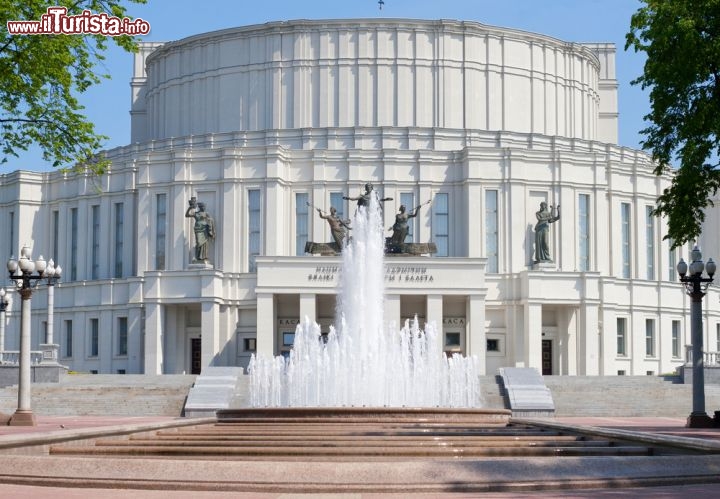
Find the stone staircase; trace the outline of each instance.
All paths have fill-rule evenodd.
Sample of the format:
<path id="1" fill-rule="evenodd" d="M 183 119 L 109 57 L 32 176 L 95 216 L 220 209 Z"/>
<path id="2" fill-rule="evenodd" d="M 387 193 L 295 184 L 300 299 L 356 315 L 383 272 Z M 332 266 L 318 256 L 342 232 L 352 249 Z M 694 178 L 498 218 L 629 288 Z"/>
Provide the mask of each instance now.
<path id="1" fill-rule="evenodd" d="M 544 376 L 545 383 L 552 393 L 556 416 L 661 417 L 687 417 L 692 409 L 692 385 L 676 383 L 674 379 L 667 380 L 662 377 L 646 376 Z M 712 417 L 714 410 L 720 410 L 720 384 L 705 384 L 706 412 Z"/>
<path id="2" fill-rule="evenodd" d="M 35 414 L 41 416 L 83 416 L 181 416 L 184 403 L 190 388 L 195 380 L 195 376 L 185 375 L 164 375 L 160 376 L 68 374 L 58 383 L 33 383 L 32 388 L 32 407 Z M 0 389 L 0 412 L 8 414 L 13 412 L 17 406 L 17 385 Z"/>

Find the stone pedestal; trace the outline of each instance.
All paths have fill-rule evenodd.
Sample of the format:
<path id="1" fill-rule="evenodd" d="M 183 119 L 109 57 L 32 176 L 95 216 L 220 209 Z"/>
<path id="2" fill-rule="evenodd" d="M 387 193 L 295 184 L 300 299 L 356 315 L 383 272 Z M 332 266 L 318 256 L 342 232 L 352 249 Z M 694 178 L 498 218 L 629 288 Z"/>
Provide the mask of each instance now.
<path id="1" fill-rule="evenodd" d="M 58 365 L 58 358 L 59 344 L 39 344 L 42 353 L 41 364 L 44 365 Z"/>
<path id="2" fill-rule="evenodd" d="M 556 267 L 557 268 L 555 263 L 550 261 L 548 262 L 534 262 L 532 268 L 532 270 L 547 271 L 556 270 Z"/>
<path id="3" fill-rule="evenodd" d="M 36 426 L 37 422 L 34 413 L 30 410 L 23 410 L 17 409 L 8 422 L 8 426 Z"/>
<path id="4" fill-rule="evenodd" d="M 212 264 L 208 262 L 194 262 L 188 265 L 188 270 L 205 270 L 212 269 L 214 268 Z"/>

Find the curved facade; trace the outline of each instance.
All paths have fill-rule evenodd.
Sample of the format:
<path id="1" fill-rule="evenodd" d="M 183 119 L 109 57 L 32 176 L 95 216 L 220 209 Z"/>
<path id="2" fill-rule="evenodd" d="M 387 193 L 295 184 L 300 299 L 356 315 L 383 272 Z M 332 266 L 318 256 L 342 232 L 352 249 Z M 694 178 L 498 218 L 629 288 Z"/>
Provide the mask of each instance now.
<path id="1" fill-rule="evenodd" d="M 251 353 L 278 354 L 289 350 L 295 325 L 305 315 L 327 328 L 333 319 L 339 258 L 304 254 L 305 243 L 332 241 L 328 226 L 307 204 L 349 215 L 355 207 L 341 197 L 357 195 L 368 181 L 392 201 L 385 204 L 385 225 L 389 228 L 401 203 L 412 207 L 433 199 L 412 222 L 408 242 L 436 242 L 439 252 L 431 257 L 387 257 L 385 321 L 396 323 L 413 316 L 442 325 L 444 349 L 478 356 L 487 374 L 502 366 L 532 366 L 548 374 L 661 374 L 683 364 L 689 336 L 689 304 L 672 269 L 684 251 L 669 252 L 663 222 L 648 214 L 670 179 L 655 177 L 650 159 L 644 153 L 618 146 L 614 45 L 567 43 L 549 37 L 468 22 L 393 20 L 345 20 L 272 23 L 209 33 L 166 44 L 144 44 L 136 58 L 132 83 L 132 145 L 108 151 L 113 167 L 101 178 L 20 172 L 4 175 L 0 187 L 0 229 L 11 236 L 0 252 L 5 259 L 28 243 L 36 254 L 52 255 L 66 270 L 62 284 L 56 287 L 54 341 L 60 345 L 60 361 L 79 371 L 169 373 L 195 372 L 207 365 L 246 365 Z M 210 248 L 210 266 L 194 263 L 192 221 L 184 216 L 192 196 L 205 203 L 215 219 L 217 236 Z M 535 214 L 541 202 L 561 206 L 561 218 L 550 227 L 550 264 L 533 262 Z M 720 341 L 720 308 L 716 291 L 711 290 L 705 306 L 709 350 Z M 41 288 L 33 299 L 34 345 L 45 341 L 47 292 Z M 18 307 L 11 307 L 5 349 L 16 348 Z M 705 250 L 716 250 L 710 234 Z M 707 223 L 720 219 L 712 212 Z"/>

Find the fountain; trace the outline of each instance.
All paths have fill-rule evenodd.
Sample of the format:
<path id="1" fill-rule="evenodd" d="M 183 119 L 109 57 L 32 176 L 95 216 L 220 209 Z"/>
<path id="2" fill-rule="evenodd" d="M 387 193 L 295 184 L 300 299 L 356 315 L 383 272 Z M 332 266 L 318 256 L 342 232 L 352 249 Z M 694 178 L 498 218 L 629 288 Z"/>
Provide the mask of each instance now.
<path id="1" fill-rule="evenodd" d="M 296 329 L 294 345 L 289 357 L 253 357 L 248 368 L 250 379 L 250 406 L 255 407 L 449 407 L 472 408 L 481 406 L 477 359 L 456 354 L 449 358 L 444 354 L 436 326 L 427 323 L 424 330 L 420 329 L 417 319 L 408 322 L 399 330 L 392 324 L 386 331 L 383 320 L 384 282 L 384 240 L 382 214 L 377 196 L 372 196 L 369 206 L 359 206 L 352 222 L 352 239 L 342 251 L 342 262 L 336 311 L 336 324 L 326 336 L 321 335 L 320 327 L 306 318 Z"/>

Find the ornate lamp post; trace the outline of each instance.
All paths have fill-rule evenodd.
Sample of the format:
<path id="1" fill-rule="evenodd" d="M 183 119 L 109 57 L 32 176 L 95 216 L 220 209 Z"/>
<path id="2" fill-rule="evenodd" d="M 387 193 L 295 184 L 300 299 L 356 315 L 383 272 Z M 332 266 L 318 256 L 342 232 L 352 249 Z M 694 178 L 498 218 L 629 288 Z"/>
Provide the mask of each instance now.
<path id="1" fill-rule="evenodd" d="M 32 262 L 30 249 L 25 246 L 21 251 L 21 257 L 16 261 L 12 256 L 7 263 L 7 268 L 9 272 L 9 277 L 15 281 L 21 297 L 20 351 L 19 364 L 18 407 L 7 424 L 15 426 L 32 426 L 36 425 L 35 417 L 31 408 L 31 348 L 30 322 L 31 316 L 30 301 L 33 289 L 43 277 L 46 267 L 46 263 L 41 255 L 36 262 Z"/>
<path id="2" fill-rule="evenodd" d="M 693 412 L 688 416 L 686 426 L 692 428 L 705 428 L 713 426 L 713 420 L 707 414 L 705 408 L 704 377 L 702 304 L 702 299 L 705 295 L 709 285 L 713 280 L 713 276 L 716 270 L 716 265 L 712 258 L 708 260 L 707 264 L 703 264 L 701 252 L 697 245 L 693 249 L 690 256 L 692 260 L 688 270 L 688 265 L 682 258 L 677 266 L 677 270 L 680 275 L 680 280 L 685 286 L 686 292 L 691 298 L 691 329 L 693 372 Z M 703 277 L 703 269 L 707 272 L 708 277 Z"/>
<path id="3" fill-rule="evenodd" d="M 45 345 L 42 346 L 43 352 L 43 363 L 57 363 L 58 358 L 57 353 L 57 346 L 54 341 L 54 286 L 60 280 L 62 269 L 59 265 L 55 266 L 53 259 L 50 259 L 43 276 L 47 280 L 48 288 L 48 303 L 47 334 L 45 340 Z"/>
<path id="4" fill-rule="evenodd" d="M 5 334 L 6 310 L 9 304 L 9 300 L 6 296 L 6 292 L 5 288 L 0 288 L 0 364 L 2 361 L 1 355 L 5 348 Z"/>

